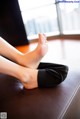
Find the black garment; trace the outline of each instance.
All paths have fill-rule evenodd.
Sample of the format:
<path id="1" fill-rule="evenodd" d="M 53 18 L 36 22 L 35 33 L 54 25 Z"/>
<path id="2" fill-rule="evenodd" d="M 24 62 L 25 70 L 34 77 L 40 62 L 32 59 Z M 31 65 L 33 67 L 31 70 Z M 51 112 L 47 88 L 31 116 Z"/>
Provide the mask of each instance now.
<path id="1" fill-rule="evenodd" d="M 40 63 L 38 67 L 39 71 L 38 72 L 38 86 L 41 87 L 52 87 L 56 86 L 62 82 L 63 81 L 64 81 L 67 76 L 68 71 L 68 67 L 65 65 L 60 64 L 46 63 Z"/>
<path id="2" fill-rule="evenodd" d="M 29 44 L 29 42 L 27 38 L 27 36 L 24 25 L 21 13 L 21 10 L 20 9 L 18 0 L 0 0 L 0 36 L 3 38 L 12 45 L 15 46 L 17 46 Z"/>

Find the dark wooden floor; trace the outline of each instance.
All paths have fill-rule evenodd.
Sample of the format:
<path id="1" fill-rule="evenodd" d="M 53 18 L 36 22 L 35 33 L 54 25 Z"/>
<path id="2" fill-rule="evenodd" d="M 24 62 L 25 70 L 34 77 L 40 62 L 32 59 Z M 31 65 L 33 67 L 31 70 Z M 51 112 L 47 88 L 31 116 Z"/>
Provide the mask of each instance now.
<path id="1" fill-rule="evenodd" d="M 74 40 L 63 40 L 65 41 L 59 40 L 51 40 L 53 41 L 49 41 L 49 50 L 45 57 L 41 60 L 45 62 L 60 63 L 67 64 L 71 70 L 70 69 L 66 80 L 57 87 L 51 88 L 41 89 L 28 90 L 24 89 L 21 83 L 13 77 L 0 74 L 0 112 L 7 112 L 8 118 L 9 119 L 25 119 L 25 117 L 29 119 L 50 119 L 80 119 L 80 41 Z M 33 43 L 28 46 L 27 45 L 25 46 L 17 47 L 17 49 L 24 53 L 34 49 L 36 47 L 37 43 Z"/>

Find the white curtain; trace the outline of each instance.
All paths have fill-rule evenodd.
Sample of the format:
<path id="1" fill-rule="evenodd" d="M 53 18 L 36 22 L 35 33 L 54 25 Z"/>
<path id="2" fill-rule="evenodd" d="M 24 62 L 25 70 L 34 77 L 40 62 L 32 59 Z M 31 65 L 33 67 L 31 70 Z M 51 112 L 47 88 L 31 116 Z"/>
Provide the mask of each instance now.
<path id="1" fill-rule="evenodd" d="M 61 19 L 59 21 L 60 23 L 58 24 L 61 24 L 61 27 L 60 27 L 63 34 L 80 34 L 80 6 L 79 2 L 75 3 L 77 2 L 73 3 L 69 3 L 65 2 L 67 3 L 63 2 L 65 3 L 58 3 L 57 8 L 59 12 L 58 15 L 58 19 Z"/>
<path id="2" fill-rule="evenodd" d="M 78 3 L 71 3 L 63 2 L 59 2 L 59 0 L 33 0 L 35 1 L 29 0 L 19 0 L 19 2 L 20 6 L 23 19 L 25 26 L 26 31 L 28 36 L 30 36 L 40 33 L 47 33 L 47 34 L 51 33 L 55 35 L 56 34 L 80 34 L 80 4 Z"/>

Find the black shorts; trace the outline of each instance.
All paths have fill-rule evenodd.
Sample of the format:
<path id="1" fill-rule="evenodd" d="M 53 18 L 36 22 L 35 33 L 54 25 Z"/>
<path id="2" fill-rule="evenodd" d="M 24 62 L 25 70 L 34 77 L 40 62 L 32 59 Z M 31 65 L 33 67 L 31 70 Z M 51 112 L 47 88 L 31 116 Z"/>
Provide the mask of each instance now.
<path id="1" fill-rule="evenodd" d="M 68 72 L 68 66 L 60 64 L 48 63 L 40 63 L 38 67 L 38 86 L 41 87 L 52 87 L 56 86 L 62 82 L 63 81 L 64 81 L 67 76 Z"/>

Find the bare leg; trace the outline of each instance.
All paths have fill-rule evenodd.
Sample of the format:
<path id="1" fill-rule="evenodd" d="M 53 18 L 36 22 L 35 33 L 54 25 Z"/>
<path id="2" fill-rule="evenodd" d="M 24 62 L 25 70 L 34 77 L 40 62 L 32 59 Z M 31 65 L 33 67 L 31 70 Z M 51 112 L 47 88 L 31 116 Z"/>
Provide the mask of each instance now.
<path id="1" fill-rule="evenodd" d="M 26 89 L 31 89 L 39 87 L 38 86 L 37 80 L 37 76 L 38 70 L 34 69 L 30 69 L 19 65 L 15 63 L 13 63 L 13 62 L 6 59 L 1 56 L 0 57 L 0 73 L 1 73 L 13 76 L 20 80 Z"/>
<path id="2" fill-rule="evenodd" d="M 4 40 L 1 38 L 0 39 L 0 55 L 4 56 L 10 59 L 11 60 L 16 62 L 21 65 L 31 68 L 37 68 L 39 64 L 39 63 L 42 58 L 46 53 L 48 49 L 48 48 L 45 35 L 39 34 L 39 40 L 37 48 L 33 51 L 25 54 L 22 53 L 16 49 Z"/>
<path id="3" fill-rule="evenodd" d="M 1 55 L 8 58 L 9 59 L 13 61 L 18 62 L 18 61 L 22 56 L 23 54 L 17 50 L 17 49 L 12 46 L 2 38 L 0 36 L 0 55 Z"/>

